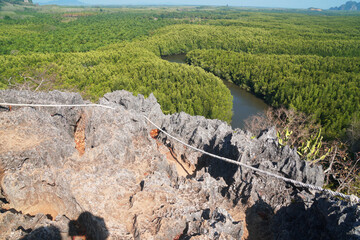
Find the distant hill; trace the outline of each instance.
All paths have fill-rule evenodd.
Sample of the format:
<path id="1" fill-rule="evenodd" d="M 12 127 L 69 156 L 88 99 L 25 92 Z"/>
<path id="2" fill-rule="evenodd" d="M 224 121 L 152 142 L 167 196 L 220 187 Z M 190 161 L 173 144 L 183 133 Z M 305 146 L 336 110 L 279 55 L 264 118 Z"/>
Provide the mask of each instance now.
<path id="1" fill-rule="evenodd" d="M 358 3 L 354 1 L 349 1 L 344 4 L 338 7 L 334 7 L 329 9 L 332 10 L 338 10 L 355 11 L 360 11 L 360 2 Z"/>
<path id="2" fill-rule="evenodd" d="M 77 0 L 53 0 L 55 1 L 44 2 L 38 3 L 41 5 L 52 5 L 69 6 L 77 6 L 86 5 L 86 4 Z"/>
<path id="3" fill-rule="evenodd" d="M 0 4 L 3 3 L 8 3 L 17 4 L 28 3 L 32 3 L 32 0 L 0 0 Z"/>

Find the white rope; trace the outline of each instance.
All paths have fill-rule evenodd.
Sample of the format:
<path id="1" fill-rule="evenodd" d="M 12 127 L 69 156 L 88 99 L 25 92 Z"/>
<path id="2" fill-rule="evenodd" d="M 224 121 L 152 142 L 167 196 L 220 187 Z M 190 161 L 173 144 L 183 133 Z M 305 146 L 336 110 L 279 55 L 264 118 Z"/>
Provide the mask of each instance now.
<path id="1" fill-rule="evenodd" d="M 72 104 L 74 105 L 68 104 L 28 104 L 10 103 L 0 103 L 0 105 L 11 106 L 15 106 L 32 107 L 101 107 L 111 109 L 115 109 L 114 107 L 106 106 L 107 105 L 95 104 Z"/>
<path id="2" fill-rule="evenodd" d="M 230 159 L 213 154 L 197 148 L 190 145 L 171 135 L 162 129 L 145 116 L 143 117 L 162 132 L 173 139 L 186 146 L 194 150 L 215 158 L 222 160 L 226 162 L 238 165 L 266 175 L 271 176 L 275 178 L 283 180 L 283 181 L 292 183 L 292 184 L 311 189 L 319 191 L 325 192 L 333 196 L 338 196 L 351 201 L 351 202 L 355 202 L 360 203 L 360 199 L 354 195 L 347 195 L 337 192 L 332 191 L 328 189 L 324 189 L 321 187 L 305 183 L 291 179 L 269 172 L 256 168 L 240 162 Z"/>
<path id="3" fill-rule="evenodd" d="M 250 169 L 256 172 L 259 172 L 266 175 L 271 176 L 275 178 L 280 179 L 286 182 L 289 182 L 295 185 L 327 193 L 333 196 L 337 196 L 346 199 L 350 200 L 351 202 L 355 202 L 360 203 L 360 199 L 354 195 L 347 195 L 337 192 L 332 191 L 328 189 L 324 189 L 321 187 L 305 183 L 291 179 L 269 172 L 248 165 L 237 161 L 216 155 L 197 148 L 190 145 L 171 135 L 162 129 L 154 123 L 147 117 L 143 115 L 143 117 L 158 129 L 166 135 L 184 145 L 194 150 L 229 163 L 230 163 Z M 0 105 L 11 106 L 39 107 L 100 107 L 110 109 L 115 109 L 114 107 L 98 104 L 76 104 L 72 105 L 68 104 L 30 104 L 8 103 L 0 103 Z"/>

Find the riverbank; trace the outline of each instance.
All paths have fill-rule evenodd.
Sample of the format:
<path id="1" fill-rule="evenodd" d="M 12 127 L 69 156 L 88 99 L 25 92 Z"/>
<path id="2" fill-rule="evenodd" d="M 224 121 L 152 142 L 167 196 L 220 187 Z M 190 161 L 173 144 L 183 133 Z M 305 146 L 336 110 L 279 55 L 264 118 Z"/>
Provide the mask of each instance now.
<path id="1" fill-rule="evenodd" d="M 269 107 L 263 100 L 246 91 L 235 84 L 226 80 L 222 79 L 224 84 L 230 91 L 233 98 L 233 116 L 231 122 L 232 129 L 238 128 L 245 129 L 245 120 L 255 115 L 263 114 Z M 182 64 L 186 64 L 186 54 L 179 54 L 177 55 L 162 56 L 162 59 L 170 62 Z"/>

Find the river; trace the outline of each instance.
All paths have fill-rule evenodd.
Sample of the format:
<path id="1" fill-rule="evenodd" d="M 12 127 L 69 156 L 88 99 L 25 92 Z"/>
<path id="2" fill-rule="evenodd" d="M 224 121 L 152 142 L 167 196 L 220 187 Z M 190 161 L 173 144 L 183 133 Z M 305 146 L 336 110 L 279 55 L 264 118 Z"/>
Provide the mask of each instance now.
<path id="1" fill-rule="evenodd" d="M 246 119 L 254 115 L 259 114 L 263 114 L 265 110 L 269 107 L 263 100 L 258 98 L 252 94 L 242 89 L 233 83 L 223 80 L 224 84 L 228 87 L 233 97 L 233 115 L 231 123 L 232 128 L 239 128 L 244 129 L 244 124 Z M 177 55 L 165 56 L 161 58 L 163 59 L 175 63 L 186 64 L 185 61 L 186 54 L 181 54 Z"/>

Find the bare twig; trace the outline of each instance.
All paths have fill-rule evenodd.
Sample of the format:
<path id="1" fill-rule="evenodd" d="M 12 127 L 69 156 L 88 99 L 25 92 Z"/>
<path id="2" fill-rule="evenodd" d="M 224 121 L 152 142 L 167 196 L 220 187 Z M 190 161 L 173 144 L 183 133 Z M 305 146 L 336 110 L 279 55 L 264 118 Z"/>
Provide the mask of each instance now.
<path id="1" fill-rule="evenodd" d="M 333 155 L 332 159 L 329 166 L 324 172 L 324 173 L 328 173 L 326 172 L 331 171 L 332 167 L 333 164 L 337 153 L 337 146 L 335 146 L 335 151 Z"/>
<path id="2" fill-rule="evenodd" d="M 41 80 L 41 81 L 34 91 L 37 91 L 40 87 L 44 81 L 44 79 Z"/>
<path id="3" fill-rule="evenodd" d="M 351 183 L 354 179 L 354 170 L 360 160 L 360 157 L 359 160 L 358 158 L 354 164 L 353 164 L 352 168 L 348 171 L 346 176 L 344 180 L 343 178 L 343 184 L 342 184 L 338 187 L 337 191 L 341 191 L 345 186 L 346 183 L 346 185 Z M 346 180 L 351 176 L 352 176 L 351 180 L 349 181 Z"/>

